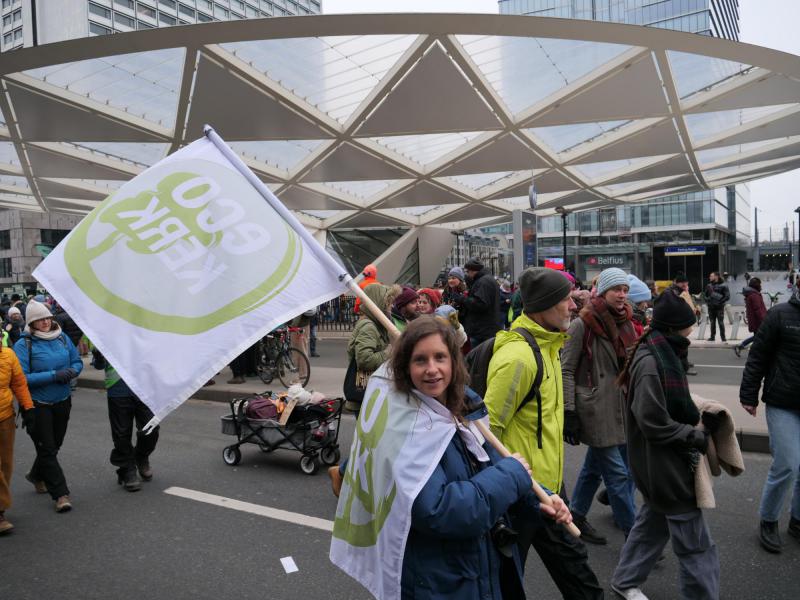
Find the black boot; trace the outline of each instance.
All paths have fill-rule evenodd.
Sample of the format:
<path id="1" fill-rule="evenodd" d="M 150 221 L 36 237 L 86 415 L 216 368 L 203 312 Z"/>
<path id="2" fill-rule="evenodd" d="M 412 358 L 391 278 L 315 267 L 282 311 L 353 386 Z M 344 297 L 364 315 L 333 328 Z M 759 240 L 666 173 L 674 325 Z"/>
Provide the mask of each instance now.
<path id="1" fill-rule="evenodd" d="M 598 532 L 588 521 L 585 517 L 573 514 L 573 522 L 580 531 L 582 541 L 598 545 L 607 545 L 607 539 Z"/>
<path id="2" fill-rule="evenodd" d="M 800 519 L 796 519 L 792 517 L 790 520 L 788 529 L 787 533 L 791 536 L 796 538 L 796 539 L 800 540 Z"/>
<path id="3" fill-rule="evenodd" d="M 772 553 L 781 553 L 782 544 L 778 529 L 778 521 L 766 521 L 762 520 L 760 523 L 760 543 L 766 550 Z"/>
<path id="4" fill-rule="evenodd" d="M 118 484 L 123 486 L 126 491 L 133 492 L 139 491 L 141 488 L 141 483 L 135 469 L 126 471 L 123 473 L 118 473 Z"/>

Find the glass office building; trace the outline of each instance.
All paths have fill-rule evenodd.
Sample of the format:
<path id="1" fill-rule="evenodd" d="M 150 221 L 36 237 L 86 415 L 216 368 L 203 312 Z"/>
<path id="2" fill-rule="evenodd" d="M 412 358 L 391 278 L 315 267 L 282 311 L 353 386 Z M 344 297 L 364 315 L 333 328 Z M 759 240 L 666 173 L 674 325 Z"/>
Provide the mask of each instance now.
<path id="1" fill-rule="evenodd" d="M 198 23 L 279 16 L 321 14 L 321 0 L 67 0 L 2 0 L 0 16 L 2 20 L 0 51 L 4 51 L 89 36 Z"/>
<path id="2" fill-rule="evenodd" d="M 692 291 L 698 291 L 705 276 L 713 270 L 741 273 L 746 270 L 746 252 L 751 236 L 749 187 L 740 184 L 721 189 L 662 197 L 628 206 L 590 210 L 569 215 L 567 219 L 567 263 L 572 263 L 580 276 L 588 280 L 606 266 L 617 266 L 634 271 L 643 278 L 672 279 L 679 270 L 689 275 Z M 738 41 L 738 1 L 732 0 L 499 0 L 500 13 L 607 21 L 672 29 Z M 539 218 L 539 260 L 562 256 L 562 217 L 555 216 Z M 682 247 L 691 248 L 692 252 L 681 252 Z"/>

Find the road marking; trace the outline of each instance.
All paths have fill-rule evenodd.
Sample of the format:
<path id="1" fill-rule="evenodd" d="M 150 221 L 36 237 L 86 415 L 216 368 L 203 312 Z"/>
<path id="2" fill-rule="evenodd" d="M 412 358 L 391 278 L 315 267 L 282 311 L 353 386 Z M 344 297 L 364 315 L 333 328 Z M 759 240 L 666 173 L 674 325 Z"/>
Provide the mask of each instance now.
<path id="1" fill-rule="evenodd" d="M 251 503 L 180 487 L 170 487 L 163 491 L 168 494 L 231 509 L 318 529 L 329 532 L 333 531 L 333 522 L 328 520 L 261 505 Z"/>
<path id="2" fill-rule="evenodd" d="M 745 369 L 744 365 L 710 365 L 697 364 L 693 365 L 696 367 L 711 368 L 720 368 L 741 369 Z"/>
<path id="3" fill-rule="evenodd" d="M 295 562 L 291 556 L 287 557 L 280 558 L 280 560 L 284 569 L 287 574 L 295 572 L 299 570 Z"/>

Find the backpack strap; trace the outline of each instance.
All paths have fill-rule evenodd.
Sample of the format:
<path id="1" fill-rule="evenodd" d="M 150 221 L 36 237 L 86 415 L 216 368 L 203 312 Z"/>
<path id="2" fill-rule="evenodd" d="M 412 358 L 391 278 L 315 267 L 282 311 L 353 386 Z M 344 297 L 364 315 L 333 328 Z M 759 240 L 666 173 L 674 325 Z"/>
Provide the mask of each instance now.
<path id="1" fill-rule="evenodd" d="M 542 450 L 542 405 L 540 389 L 543 378 L 544 366 L 540 348 L 533 335 L 526 329 L 519 327 L 512 330 L 522 336 L 526 341 L 532 350 L 536 363 L 537 368 L 535 377 L 530 389 L 516 410 L 517 413 L 529 402 L 535 397 L 537 401 L 537 447 Z"/>
<path id="2" fill-rule="evenodd" d="M 28 362 L 29 372 L 33 374 L 32 363 L 32 339 L 30 335 L 25 337 L 28 354 L 29 364 Z"/>

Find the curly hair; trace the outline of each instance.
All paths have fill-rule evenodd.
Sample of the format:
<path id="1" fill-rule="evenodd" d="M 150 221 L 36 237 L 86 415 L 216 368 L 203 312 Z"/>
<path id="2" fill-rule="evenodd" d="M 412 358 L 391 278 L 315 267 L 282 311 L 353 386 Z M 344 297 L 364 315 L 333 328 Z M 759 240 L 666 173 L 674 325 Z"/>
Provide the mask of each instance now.
<path id="1" fill-rule="evenodd" d="M 452 327 L 440 320 L 430 315 L 422 315 L 416 319 L 412 321 L 398 339 L 394 342 L 390 365 L 395 386 L 400 392 L 410 393 L 414 388 L 409 369 L 414 349 L 421 340 L 432 335 L 439 335 L 450 353 L 452 378 L 445 392 L 445 398 L 443 403 L 455 416 L 461 416 L 464 411 L 464 390 L 468 380 L 468 373 Z"/>

